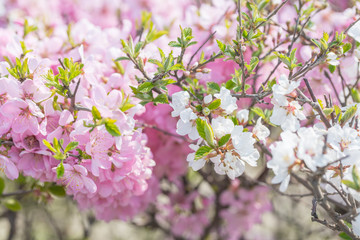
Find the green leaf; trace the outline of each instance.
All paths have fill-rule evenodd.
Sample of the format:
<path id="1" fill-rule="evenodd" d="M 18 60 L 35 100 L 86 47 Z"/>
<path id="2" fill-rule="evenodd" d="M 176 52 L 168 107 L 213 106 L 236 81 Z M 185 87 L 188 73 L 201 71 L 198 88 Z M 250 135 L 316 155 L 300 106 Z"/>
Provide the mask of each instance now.
<path id="1" fill-rule="evenodd" d="M 216 40 L 219 48 L 222 52 L 224 52 L 226 48 L 226 45 L 219 40 Z"/>
<path id="2" fill-rule="evenodd" d="M 12 199 L 7 199 L 3 202 L 4 206 L 10 210 L 15 212 L 21 210 L 22 208 L 22 207 L 20 203 L 20 202 L 15 199 L 10 198 Z"/>
<path id="3" fill-rule="evenodd" d="M 355 183 L 349 180 L 342 180 L 342 183 L 350 188 L 354 189 L 358 191 L 357 187 Z"/>
<path id="4" fill-rule="evenodd" d="M 336 66 L 328 64 L 330 65 L 328 67 L 330 72 L 333 73 L 335 72 L 336 68 Z"/>
<path id="5" fill-rule="evenodd" d="M 358 90 L 354 88 L 351 89 L 351 94 L 352 98 L 354 101 L 355 102 L 359 103 L 360 101 L 360 95 Z"/>
<path id="6" fill-rule="evenodd" d="M 171 41 L 171 43 L 170 41 L 168 45 L 171 47 L 181 47 L 181 44 L 175 41 Z"/>
<path id="7" fill-rule="evenodd" d="M 177 82 L 176 80 L 170 79 L 163 79 L 158 81 L 157 82 L 156 80 L 155 85 L 160 87 L 169 85 Z"/>
<path id="8" fill-rule="evenodd" d="M 222 137 L 221 138 L 218 142 L 218 146 L 220 147 L 226 144 L 229 140 L 231 136 L 231 134 L 227 134 Z"/>
<path id="9" fill-rule="evenodd" d="M 92 106 L 92 112 L 91 110 L 93 118 L 97 120 L 98 120 L 102 119 L 101 115 L 97 108 L 94 106 Z"/>
<path id="10" fill-rule="evenodd" d="M 4 179 L 0 177 L 0 196 L 1 196 L 3 192 L 5 187 L 5 183 Z"/>
<path id="11" fill-rule="evenodd" d="M 341 119 L 340 123 L 342 126 L 354 116 L 357 110 L 357 106 L 353 106 L 349 108 L 348 108 Z"/>
<path id="12" fill-rule="evenodd" d="M 168 103 L 168 98 L 166 94 L 160 94 L 152 101 L 156 104 L 160 103 L 163 104 L 168 104 L 169 102 Z"/>
<path id="13" fill-rule="evenodd" d="M 217 83 L 213 82 L 207 82 L 207 86 L 209 90 L 210 89 L 214 90 L 218 92 L 220 92 L 220 87 Z"/>
<path id="14" fill-rule="evenodd" d="M 218 108 L 219 106 L 220 108 L 221 103 L 221 99 L 217 99 L 215 100 L 209 104 L 208 109 L 210 110 L 214 110 Z"/>
<path id="15" fill-rule="evenodd" d="M 323 111 L 326 116 L 328 116 L 335 110 L 332 108 L 324 108 Z"/>
<path id="16" fill-rule="evenodd" d="M 124 112 L 130 109 L 135 106 L 135 105 L 128 102 L 127 102 L 121 106 L 120 109 L 123 113 Z"/>
<path id="17" fill-rule="evenodd" d="M 336 105 L 334 105 L 335 114 L 338 115 L 342 113 L 341 109 L 339 109 L 341 108 Z"/>
<path id="18" fill-rule="evenodd" d="M 343 46 L 343 53 L 345 53 L 349 51 L 352 47 L 352 44 L 350 43 L 345 43 Z"/>
<path id="19" fill-rule="evenodd" d="M 77 142 L 70 142 L 66 147 L 64 151 L 64 153 L 66 153 L 70 151 L 71 151 L 77 147 L 79 143 Z"/>
<path id="20" fill-rule="evenodd" d="M 207 146 L 202 146 L 196 151 L 195 156 L 195 160 L 202 158 L 209 154 L 213 149 L 211 147 Z"/>
<path id="21" fill-rule="evenodd" d="M 59 165 L 58 165 L 56 169 L 57 177 L 58 179 L 62 177 L 64 174 L 65 171 L 62 160 Z"/>
<path id="22" fill-rule="evenodd" d="M 323 108 L 324 110 L 324 106 L 321 100 L 319 99 L 317 99 L 318 102 L 322 110 Z"/>
<path id="23" fill-rule="evenodd" d="M 149 82 L 146 82 L 140 85 L 139 86 L 137 89 L 139 92 L 146 93 L 150 92 L 153 87 L 154 87 L 153 83 Z"/>
<path id="24" fill-rule="evenodd" d="M 355 165 L 353 166 L 352 175 L 353 179 L 356 186 L 356 189 L 360 190 L 360 178 L 359 173 Z"/>
<path id="25" fill-rule="evenodd" d="M 205 120 L 203 120 L 199 118 L 197 119 L 196 120 L 197 130 L 201 138 L 205 139 L 205 133 L 204 128 L 205 124 Z"/>
<path id="26" fill-rule="evenodd" d="M 64 197 L 66 196 L 66 192 L 63 186 L 53 185 L 54 186 L 50 186 L 49 189 L 48 189 L 51 194 L 57 197 Z"/>
<path id="27" fill-rule="evenodd" d="M 343 239 L 346 240 L 351 240 L 353 239 L 344 232 L 341 232 L 338 236 Z"/>
<path id="28" fill-rule="evenodd" d="M 265 120 L 266 118 L 266 117 L 262 109 L 258 107 L 254 107 L 250 110 L 252 111 L 259 116 Z"/>
<path id="29" fill-rule="evenodd" d="M 127 57 L 120 57 L 114 60 L 116 61 L 120 61 L 127 60 L 131 60 Z"/>
<path id="30" fill-rule="evenodd" d="M 205 122 L 204 126 L 205 138 L 206 142 L 212 147 L 214 147 L 214 133 L 212 128 L 210 124 L 206 121 L 203 122 Z"/>
<path id="31" fill-rule="evenodd" d="M 106 120 L 108 121 L 105 122 L 105 126 L 106 130 L 113 136 L 116 137 L 121 136 L 121 134 L 118 128 L 113 121 Z"/>
<path id="32" fill-rule="evenodd" d="M 229 90 L 231 90 L 236 86 L 236 82 L 235 84 L 231 78 L 230 80 L 228 80 L 225 84 L 225 88 Z"/>
<path id="33" fill-rule="evenodd" d="M 55 153 L 56 152 L 58 151 L 54 148 L 52 146 L 47 140 L 43 139 L 43 142 L 46 147 L 48 147 L 48 149 Z"/>

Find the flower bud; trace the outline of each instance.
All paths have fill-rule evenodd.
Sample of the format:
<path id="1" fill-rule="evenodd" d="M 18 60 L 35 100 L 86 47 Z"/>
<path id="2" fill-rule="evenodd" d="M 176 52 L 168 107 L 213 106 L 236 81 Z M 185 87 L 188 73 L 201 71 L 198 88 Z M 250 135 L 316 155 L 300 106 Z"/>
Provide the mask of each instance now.
<path id="1" fill-rule="evenodd" d="M 208 116 L 210 113 L 211 112 L 209 108 L 205 107 L 204 107 L 202 111 L 202 113 L 206 116 Z"/>
<path id="2" fill-rule="evenodd" d="M 207 74 L 211 72 L 211 69 L 205 68 L 203 70 L 202 68 L 202 73 L 203 73 Z"/>

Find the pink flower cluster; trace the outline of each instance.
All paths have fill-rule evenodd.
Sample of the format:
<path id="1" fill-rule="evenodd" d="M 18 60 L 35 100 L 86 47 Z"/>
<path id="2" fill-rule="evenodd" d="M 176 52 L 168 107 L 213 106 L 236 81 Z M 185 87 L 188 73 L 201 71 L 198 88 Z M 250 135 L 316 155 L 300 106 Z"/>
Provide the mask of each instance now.
<path id="1" fill-rule="evenodd" d="M 228 207 L 220 212 L 220 215 L 224 221 L 224 228 L 222 228 L 222 234 L 228 239 L 238 239 L 246 233 L 256 224 L 262 222 L 261 218 L 262 214 L 271 210 L 272 208 L 271 204 L 266 197 L 268 192 L 268 188 L 262 186 L 258 186 L 250 189 L 247 189 L 239 187 L 239 181 L 232 181 L 232 187 L 228 190 L 223 193 L 220 200 L 221 204 Z"/>
<path id="2" fill-rule="evenodd" d="M 3 39 L 3 44 L 7 47 L 1 50 L 1 55 L 9 57 L 9 61 L 0 62 L 1 67 L 0 92 L 0 141 L 4 143 L 0 153 L 0 166 L 9 179 L 15 179 L 21 174 L 46 182 L 56 182 L 66 187 L 67 193 L 74 196 L 81 208 L 94 208 L 98 218 L 108 220 L 116 218 L 127 219 L 144 209 L 155 196 L 148 189 L 149 182 L 157 184 L 155 180 L 151 180 L 152 170 L 155 165 L 150 149 L 146 146 L 147 138 L 140 129 L 136 129 L 134 115 L 145 109 L 135 101 L 131 99 L 132 108 L 123 111 L 119 110 L 130 94 L 129 87 L 132 81 L 115 71 L 113 59 L 121 53 L 119 39 L 129 34 L 126 30 L 113 29 L 102 29 L 83 19 L 73 25 L 71 33 L 67 34 L 66 25 L 53 26 L 51 35 L 46 36 L 45 29 L 39 27 L 38 34 L 44 36 L 39 38 L 34 33 L 23 37 L 22 29 L 17 27 L 4 29 L 9 35 L 9 39 Z M 76 94 L 73 100 L 60 95 L 49 85 L 45 75 L 52 69 L 56 75 L 60 64 L 57 59 L 66 57 L 71 58 L 84 64 L 81 74 L 70 83 L 69 91 Z M 56 169 L 60 162 L 52 157 L 52 152 L 44 145 L 43 140 L 53 143 L 54 138 L 63 140 L 63 149 L 71 142 L 78 142 L 76 149 L 70 151 L 64 162 L 64 175 L 57 179 Z M 109 134 L 104 125 L 98 126 L 93 129 L 84 126 L 93 122 L 93 116 L 89 109 L 97 108 L 103 119 L 112 119 L 122 136 L 114 137 Z M 23 63 L 28 62 L 28 74 L 19 80 L 9 73 L 16 58 Z M 34 51 L 26 53 L 23 46 Z"/>

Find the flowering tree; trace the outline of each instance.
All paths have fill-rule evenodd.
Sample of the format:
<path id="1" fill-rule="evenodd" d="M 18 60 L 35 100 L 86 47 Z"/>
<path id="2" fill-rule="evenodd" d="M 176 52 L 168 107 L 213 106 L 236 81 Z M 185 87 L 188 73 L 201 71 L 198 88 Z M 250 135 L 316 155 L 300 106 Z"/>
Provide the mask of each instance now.
<path id="1" fill-rule="evenodd" d="M 291 197 L 305 197 L 313 205 L 308 214 L 313 221 L 339 233 L 343 239 L 360 239 L 360 157 L 359 109 L 360 95 L 359 75 L 360 39 L 359 4 L 352 1 L 267 0 L 159 1 L 67 1 L 8 1 L 4 5 L 1 21 L 0 104 L 0 168 L 8 180 L 0 177 L 0 202 L 11 211 L 21 210 L 21 199 L 30 194 L 45 203 L 54 197 L 69 195 L 77 202 L 80 209 L 92 209 L 97 219 L 108 221 L 115 219 L 130 221 L 139 214 L 147 215 L 145 226 L 160 229 L 168 236 L 175 239 L 239 239 L 260 220 L 263 213 L 272 209 L 266 194 L 271 191 Z M 300 185 L 307 189 L 307 194 L 286 194 L 289 185 Z M 9 180 L 13 181 L 20 190 L 10 191 Z M 257 169 L 259 174 L 247 174 L 250 169 Z M 318 214 L 319 207 L 327 214 Z"/>

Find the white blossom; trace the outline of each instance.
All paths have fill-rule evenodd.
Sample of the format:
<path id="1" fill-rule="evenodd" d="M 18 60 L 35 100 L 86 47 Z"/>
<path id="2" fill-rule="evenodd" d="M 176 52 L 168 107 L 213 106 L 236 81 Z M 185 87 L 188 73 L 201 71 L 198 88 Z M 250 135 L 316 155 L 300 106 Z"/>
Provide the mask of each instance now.
<path id="1" fill-rule="evenodd" d="M 358 42 L 360 42 L 360 22 L 358 22 L 352 26 L 348 31 L 348 35 L 355 39 Z"/>
<path id="2" fill-rule="evenodd" d="M 230 90 L 226 89 L 225 87 L 221 87 L 220 93 L 218 94 L 214 94 L 215 97 L 219 99 L 221 99 L 221 103 L 220 107 L 226 112 L 224 113 L 230 114 L 235 110 L 237 109 L 236 98 L 231 96 Z"/>
<path id="3" fill-rule="evenodd" d="M 179 116 L 182 111 L 185 110 L 186 106 L 189 104 L 190 96 L 188 92 L 186 91 L 179 91 L 181 92 L 174 93 L 172 96 L 172 101 L 169 105 L 174 109 L 171 114 L 173 118 Z"/>
<path id="4" fill-rule="evenodd" d="M 336 66 L 340 64 L 339 60 L 337 60 L 337 55 L 335 53 L 331 52 L 330 51 L 327 55 L 327 62 L 331 65 Z"/>
<path id="5" fill-rule="evenodd" d="M 282 126 L 281 127 L 284 131 L 289 130 L 293 132 L 299 129 L 300 125 L 299 120 L 305 120 L 306 118 L 301 109 L 301 105 L 296 101 L 290 101 L 292 102 L 288 102 L 286 106 L 284 106 L 274 105 L 274 107 L 272 115 L 270 118 L 271 123 L 278 125 Z"/>
<path id="6" fill-rule="evenodd" d="M 324 138 L 323 136 L 316 133 L 313 128 L 300 128 L 298 132 L 299 138 L 299 142 L 298 146 L 297 155 L 300 159 L 304 161 L 306 165 L 310 170 L 315 171 L 317 167 L 323 167 L 328 163 L 327 159 L 323 156 Z"/>
<path id="7" fill-rule="evenodd" d="M 177 123 L 177 127 L 176 131 L 178 134 L 183 136 L 188 135 L 190 139 L 195 140 L 199 138 L 200 137 L 197 130 L 195 120 L 189 121 L 186 122 L 181 119 L 179 119 Z"/>
<path id="8" fill-rule="evenodd" d="M 212 100 L 212 95 L 208 95 L 206 96 L 205 96 L 203 100 L 205 104 L 209 104 Z"/>
<path id="9" fill-rule="evenodd" d="M 232 121 L 232 120 L 224 118 L 225 117 L 218 117 L 213 119 L 212 118 L 212 123 L 211 125 L 214 132 L 215 137 L 219 139 L 227 134 L 230 134 L 234 128 L 234 124 Z"/>
<path id="10" fill-rule="evenodd" d="M 359 49 L 355 49 L 354 51 L 355 61 L 358 62 L 360 61 L 360 50 Z"/>
<path id="11" fill-rule="evenodd" d="M 289 81 L 286 75 L 283 74 L 279 77 L 278 82 L 278 83 L 274 85 L 272 89 L 273 91 L 273 98 L 275 102 L 276 103 L 280 105 L 286 105 L 287 103 L 286 97 L 285 95 L 289 94 L 295 90 L 300 84 L 300 81 Z"/>
<path id="12" fill-rule="evenodd" d="M 245 109 L 241 109 L 243 110 L 238 111 L 236 115 L 237 119 L 239 120 L 240 124 L 243 124 L 247 122 L 248 121 L 249 111 L 250 110 Z"/>
<path id="13" fill-rule="evenodd" d="M 227 152 L 223 160 L 221 160 L 221 156 L 219 154 L 215 157 L 211 158 L 211 160 L 214 164 L 214 168 L 215 172 L 221 175 L 225 175 L 226 174 L 229 178 L 233 180 L 244 172 L 245 168 L 245 163 L 238 158 L 238 157 L 233 155 L 231 152 Z"/>
<path id="14" fill-rule="evenodd" d="M 253 135 L 255 135 L 259 140 L 265 144 L 266 144 L 266 139 L 270 134 L 270 130 L 265 126 L 261 123 L 262 118 L 259 118 L 255 126 L 252 131 Z"/>
<path id="15" fill-rule="evenodd" d="M 205 165 L 206 161 L 204 158 L 202 158 L 195 160 L 195 153 L 198 150 L 199 146 L 194 144 L 190 144 L 189 146 L 194 152 L 189 154 L 188 154 L 187 158 L 187 162 L 188 162 L 190 167 L 195 171 L 197 171 L 199 170 Z"/>
<path id="16" fill-rule="evenodd" d="M 280 191 L 284 192 L 287 188 L 290 180 L 289 167 L 295 163 L 296 157 L 294 153 L 294 149 L 297 145 L 298 139 L 297 135 L 288 131 L 281 133 L 282 141 L 278 142 L 270 146 L 270 149 L 272 153 L 272 159 L 267 163 L 267 167 L 273 170 L 276 176 L 272 179 L 272 183 L 275 184 L 281 183 L 280 187 Z"/>

